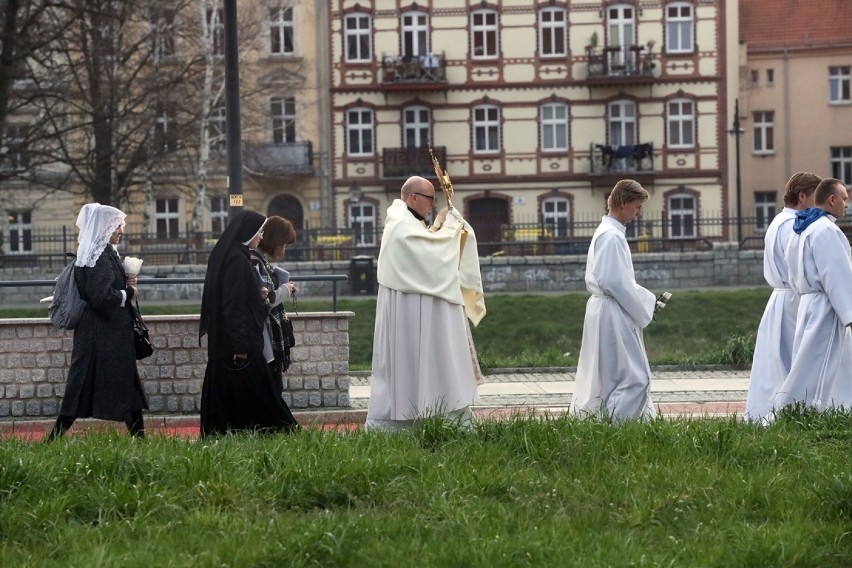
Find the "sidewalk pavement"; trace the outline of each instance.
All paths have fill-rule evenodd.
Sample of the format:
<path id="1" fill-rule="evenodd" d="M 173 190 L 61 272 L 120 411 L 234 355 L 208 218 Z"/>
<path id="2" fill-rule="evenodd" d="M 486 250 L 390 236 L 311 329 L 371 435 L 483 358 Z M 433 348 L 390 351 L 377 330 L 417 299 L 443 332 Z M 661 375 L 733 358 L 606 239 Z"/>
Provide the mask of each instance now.
<path id="1" fill-rule="evenodd" d="M 743 417 L 749 378 L 749 370 L 733 370 L 715 367 L 699 369 L 686 369 L 670 367 L 652 368 L 651 394 L 658 410 L 664 417 Z M 496 370 L 485 376 L 485 381 L 479 388 L 479 399 L 472 409 L 479 419 L 500 419 L 515 415 L 555 416 L 565 413 L 569 407 L 574 386 L 575 369 L 513 369 L 509 370 Z M 350 408 L 294 411 L 295 416 L 303 425 L 326 429 L 347 430 L 357 429 L 364 423 L 369 400 L 370 382 L 369 372 L 352 372 L 350 376 Z M 160 434 L 192 438 L 198 437 L 198 415 L 174 416 L 145 415 L 146 431 L 150 434 Z M 53 420 L 21 418 L 0 421 L 0 438 L 40 439 L 52 426 Z M 69 432 L 111 429 L 124 430 L 123 425 L 95 420 L 79 420 Z"/>

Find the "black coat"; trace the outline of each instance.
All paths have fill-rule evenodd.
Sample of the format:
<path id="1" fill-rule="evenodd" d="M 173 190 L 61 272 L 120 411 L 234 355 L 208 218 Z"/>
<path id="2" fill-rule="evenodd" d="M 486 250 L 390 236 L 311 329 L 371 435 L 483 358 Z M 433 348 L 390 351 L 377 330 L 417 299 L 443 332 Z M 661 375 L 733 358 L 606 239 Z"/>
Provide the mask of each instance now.
<path id="1" fill-rule="evenodd" d="M 108 244 L 93 267 L 75 267 L 75 277 L 82 296 L 89 304 L 74 332 L 72 357 L 66 389 L 60 409 L 60 415 L 75 417 L 92 417 L 109 420 L 124 421 L 147 406 L 136 364 L 132 314 L 129 300 L 121 307 L 122 296 L 121 291 L 126 289 L 126 275 L 117 254 Z"/>

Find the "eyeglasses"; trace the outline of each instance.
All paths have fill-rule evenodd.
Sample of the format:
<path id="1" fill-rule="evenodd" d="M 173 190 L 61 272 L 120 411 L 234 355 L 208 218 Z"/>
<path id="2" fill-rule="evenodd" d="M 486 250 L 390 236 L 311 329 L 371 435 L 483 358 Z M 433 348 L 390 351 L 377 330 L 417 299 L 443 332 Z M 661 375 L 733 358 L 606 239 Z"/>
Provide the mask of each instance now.
<path id="1" fill-rule="evenodd" d="M 430 202 L 434 202 L 436 198 L 435 195 L 429 195 L 417 192 L 412 192 L 416 195 L 426 198 L 430 200 Z"/>

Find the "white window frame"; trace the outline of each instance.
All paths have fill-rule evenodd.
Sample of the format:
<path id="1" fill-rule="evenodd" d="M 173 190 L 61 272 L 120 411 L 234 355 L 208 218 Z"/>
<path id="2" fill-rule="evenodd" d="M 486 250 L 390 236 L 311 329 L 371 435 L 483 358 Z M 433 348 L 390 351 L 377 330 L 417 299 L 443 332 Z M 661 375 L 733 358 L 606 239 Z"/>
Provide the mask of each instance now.
<path id="1" fill-rule="evenodd" d="M 472 113 L 472 119 L 474 139 L 473 150 L 475 154 L 492 153 L 499 152 L 501 147 L 500 107 L 488 104 L 473 106 Z"/>
<path id="2" fill-rule="evenodd" d="M 430 19 L 427 13 L 419 11 L 409 11 L 401 14 L 401 29 L 402 51 L 402 56 L 419 57 L 425 56 L 430 53 Z"/>
<path id="3" fill-rule="evenodd" d="M 275 96 L 270 98 L 270 114 L 272 122 L 272 140 L 273 144 L 287 144 L 296 142 L 296 104 L 295 97 L 291 96 Z"/>
<path id="4" fill-rule="evenodd" d="M 540 144 L 542 151 L 549 152 L 567 151 L 569 138 L 569 114 L 568 105 L 564 103 L 552 102 L 541 105 L 541 139 Z M 560 134 L 562 139 L 560 144 Z M 559 116 L 561 110 L 562 116 Z"/>
<path id="5" fill-rule="evenodd" d="M 286 56 L 291 56 L 295 54 L 295 36 L 293 6 L 275 6 L 270 9 L 270 19 L 269 26 L 270 40 L 269 47 L 271 55 Z"/>
<path id="6" fill-rule="evenodd" d="M 346 124 L 347 136 L 346 140 L 347 154 L 350 156 L 372 156 L 374 153 L 374 114 L 371 109 L 362 107 L 356 107 L 346 111 Z"/>
<path id="7" fill-rule="evenodd" d="M 22 172 L 27 170 L 30 165 L 30 153 L 26 145 L 27 137 L 27 126 L 20 124 L 7 124 L 4 137 L 3 144 L 7 149 L 6 161 L 3 165 L 4 170 L 8 172 Z"/>
<path id="8" fill-rule="evenodd" d="M 349 14 L 344 17 L 344 37 L 345 57 L 346 61 L 351 63 L 368 62 L 372 61 L 372 21 L 370 15 L 359 13 L 354 14 Z"/>
<path id="9" fill-rule="evenodd" d="M 180 199 L 176 197 L 159 197 L 154 200 L 154 212 L 153 217 L 156 237 L 170 239 L 179 238 L 180 234 Z M 163 211 L 160 210 L 163 204 Z"/>
<path id="10" fill-rule="evenodd" d="M 635 43 L 635 19 L 636 11 L 633 5 L 620 4 L 607 7 L 608 46 L 621 48 L 617 51 L 608 51 L 609 63 L 609 68 L 626 67 L 634 61 L 631 56 L 630 49 Z"/>
<path id="11" fill-rule="evenodd" d="M 210 198 L 210 221 L 211 233 L 218 236 L 224 231 L 228 224 L 229 216 L 229 200 L 228 196 L 216 196 Z"/>
<path id="12" fill-rule="evenodd" d="M 760 155 L 775 154 L 774 123 L 774 111 L 755 111 L 753 114 L 753 153 Z"/>
<path id="13" fill-rule="evenodd" d="M 155 119 L 155 142 L 158 147 L 158 151 L 162 151 L 171 152 L 177 150 L 177 141 L 171 131 L 175 122 L 174 112 L 170 104 L 161 103 L 157 105 L 157 115 Z"/>
<path id="14" fill-rule="evenodd" d="M 669 148 L 691 148 L 695 147 L 695 127 L 696 123 L 695 110 L 695 104 L 693 100 L 682 98 L 668 101 L 666 105 L 667 113 L 668 139 L 668 144 Z"/>
<path id="15" fill-rule="evenodd" d="M 425 148 L 431 141 L 431 110 L 427 107 L 419 105 L 407 107 L 403 110 L 403 139 L 404 147 L 409 148 Z"/>
<path id="16" fill-rule="evenodd" d="M 765 231 L 777 213 L 777 192 L 773 191 L 760 191 L 754 193 L 755 215 L 755 229 L 759 231 Z"/>
<path id="17" fill-rule="evenodd" d="M 561 238 L 570 237 L 571 203 L 570 199 L 562 196 L 552 196 L 546 198 L 541 201 L 541 218 L 545 229 L 550 229 L 553 238 Z"/>
<path id="18" fill-rule="evenodd" d="M 554 7 L 549 7 L 539 10 L 539 53 L 542 58 L 553 57 L 563 57 L 567 55 L 567 13 L 565 9 Z"/>
<path id="19" fill-rule="evenodd" d="M 609 144 L 613 146 L 626 145 L 635 145 L 637 138 L 637 111 L 635 102 L 626 100 L 612 101 L 609 105 L 608 121 L 609 139 Z"/>
<path id="20" fill-rule="evenodd" d="M 829 66 L 829 104 L 852 104 L 852 66 Z"/>
<path id="21" fill-rule="evenodd" d="M 8 254 L 27 254 L 33 252 L 32 211 L 22 210 L 20 211 L 7 211 L 8 225 Z"/>
<path id="22" fill-rule="evenodd" d="M 208 141 L 210 150 L 223 150 L 226 146 L 226 130 L 227 126 L 226 115 L 226 109 L 224 105 L 220 105 L 211 109 L 208 119 Z"/>
<path id="23" fill-rule="evenodd" d="M 842 181 L 847 187 L 852 186 L 852 146 L 839 146 L 837 147 L 831 147 L 831 160 L 830 162 L 831 176 Z"/>
<path id="24" fill-rule="evenodd" d="M 348 205 L 349 207 L 349 225 L 354 237 L 354 243 L 356 247 L 376 246 L 376 224 L 377 220 L 376 215 L 376 205 L 370 201 L 361 201 L 354 203 L 350 201 Z"/>
<path id="25" fill-rule="evenodd" d="M 152 22 L 154 37 L 154 56 L 157 61 L 169 60 L 175 58 L 177 54 L 176 49 L 175 24 L 174 20 L 176 15 L 174 9 L 163 9 L 157 11 Z"/>
<path id="26" fill-rule="evenodd" d="M 470 31 L 471 43 L 470 50 L 472 59 L 477 60 L 481 60 L 498 59 L 500 50 L 499 19 L 499 14 L 495 10 L 485 9 L 471 11 L 470 20 Z M 478 52 L 477 47 L 482 47 Z"/>
<path id="27" fill-rule="evenodd" d="M 685 2 L 677 2 L 665 5 L 666 23 L 666 54 L 692 53 L 694 50 L 694 7 L 691 3 Z"/>
<path id="28" fill-rule="evenodd" d="M 696 238 L 697 234 L 698 215 L 697 214 L 697 201 L 694 195 L 687 193 L 680 193 L 668 196 L 667 201 L 668 208 L 669 238 L 674 239 Z M 691 200 L 692 208 L 687 208 L 681 204 L 675 207 L 675 200 L 687 200 Z M 675 222 L 676 218 L 678 221 L 677 226 Z"/>

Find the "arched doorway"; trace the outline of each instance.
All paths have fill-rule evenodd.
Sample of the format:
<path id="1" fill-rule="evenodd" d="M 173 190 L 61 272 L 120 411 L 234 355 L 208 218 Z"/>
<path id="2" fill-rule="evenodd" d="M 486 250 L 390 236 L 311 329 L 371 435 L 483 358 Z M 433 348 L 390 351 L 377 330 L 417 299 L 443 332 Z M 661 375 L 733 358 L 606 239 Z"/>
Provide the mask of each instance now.
<path id="1" fill-rule="evenodd" d="M 294 197 L 290 195 L 279 195 L 270 202 L 267 213 L 267 216 L 275 215 L 283 217 L 291 221 L 297 231 L 301 231 L 304 227 L 304 215 L 301 203 Z"/>
<path id="2" fill-rule="evenodd" d="M 468 208 L 468 221 L 475 231 L 480 255 L 489 255 L 501 249 L 500 241 L 502 241 L 501 226 L 509 223 L 509 203 L 505 198 L 493 197 L 482 197 L 468 200 L 466 204 Z"/>

